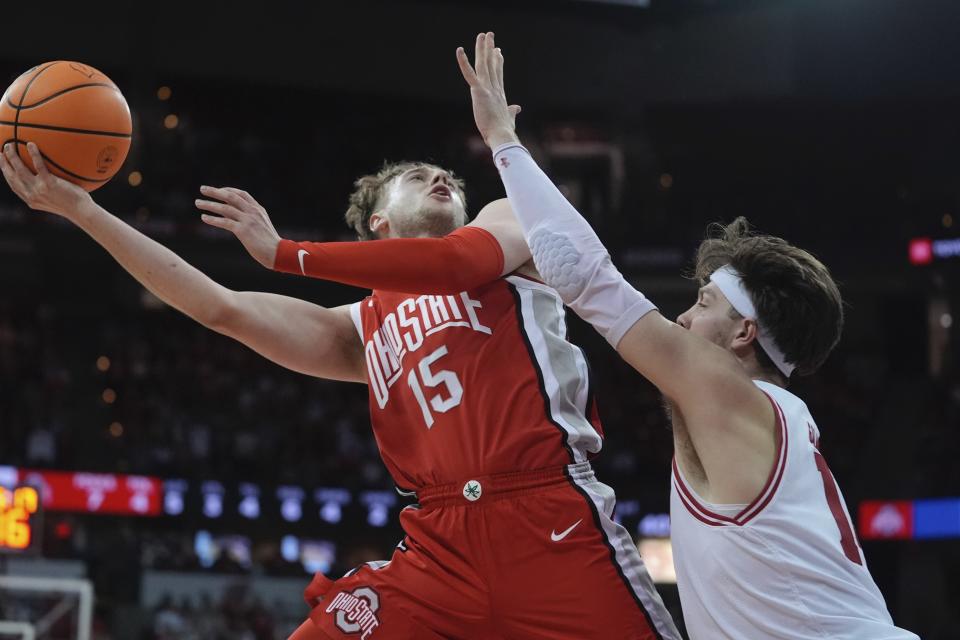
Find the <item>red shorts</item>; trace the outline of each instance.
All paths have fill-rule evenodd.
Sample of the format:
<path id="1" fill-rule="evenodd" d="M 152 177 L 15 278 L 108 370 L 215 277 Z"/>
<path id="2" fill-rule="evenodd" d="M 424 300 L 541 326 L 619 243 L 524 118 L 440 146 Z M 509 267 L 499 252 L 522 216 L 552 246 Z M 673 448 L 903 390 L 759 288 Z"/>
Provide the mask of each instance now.
<path id="1" fill-rule="evenodd" d="M 648 639 L 671 640 L 680 638 L 626 530 L 611 520 L 614 503 L 614 491 L 596 480 L 588 462 L 554 470 L 485 476 L 417 492 L 420 503 L 402 510 L 400 517 L 406 536 L 387 563 L 369 563 L 335 581 L 317 573 L 304 595 L 313 608 L 309 619 L 291 636 L 291 640 L 477 639 Z"/>

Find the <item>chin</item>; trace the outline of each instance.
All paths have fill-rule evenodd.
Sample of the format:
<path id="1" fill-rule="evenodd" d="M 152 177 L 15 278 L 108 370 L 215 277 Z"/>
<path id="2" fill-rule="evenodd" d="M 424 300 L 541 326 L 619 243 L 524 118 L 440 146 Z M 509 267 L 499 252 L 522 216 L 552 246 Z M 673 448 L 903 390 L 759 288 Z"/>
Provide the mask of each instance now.
<path id="1" fill-rule="evenodd" d="M 454 230 L 462 226 L 466 223 L 466 217 L 465 212 L 452 201 L 448 203 L 430 203 L 421 209 L 420 214 L 421 219 L 425 225 L 438 229 L 443 228 L 447 229 L 447 232 Z"/>

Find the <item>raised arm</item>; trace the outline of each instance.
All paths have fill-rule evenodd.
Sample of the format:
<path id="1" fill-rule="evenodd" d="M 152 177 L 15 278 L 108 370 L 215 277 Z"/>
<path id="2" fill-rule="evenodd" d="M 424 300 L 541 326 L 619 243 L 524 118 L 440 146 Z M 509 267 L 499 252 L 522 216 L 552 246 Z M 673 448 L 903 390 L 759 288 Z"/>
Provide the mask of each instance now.
<path id="1" fill-rule="evenodd" d="M 249 193 L 230 187 L 221 188 L 201 187 L 201 193 L 209 199 L 197 199 L 197 207 L 207 212 L 202 217 L 205 223 L 233 232 L 251 255 L 264 266 L 278 271 L 328 280 L 364 288 L 414 293 L 450 294 L 474 288 L 513 272 L 530 260 L 529 248 L 506 198 L 487 204 L 470 224 L 446 236 L 437 238 L 395 238 L 372 241 L 342 242 L 299 242 L 281 238 L 275 230 L 265 209 Z"/>
<path id="2" fill-rule="evenodd" d="M 601 333 L 627 362 L 657 386 L 678 408 L 710 481 L 737 488 L 744 476 L 755 478 L 750 462 L 770 449 L 774 421 L 773 408 L 732 354 L 662 317 L 653 303 L 629 284 L 611 262 L 610 256 L 589 224 L 563 196 L 520 144 L 514 126 L 515 110 L 509 107 L 503 89 L 503 56 L 494 45 L 493 34 L 478 35 L 474 69 L 462 48 L 457 51 L 458 62 L 471 90 L 475 118 L 481 134 L 491 150 L 510 201 L 532 251 L 534 261 L 544 281 L 558 291 L 566 304 Z M 760 464 L 762 481 L 769 465 Z"/>
<path id="3" fill-rule="evenodd" d="M 5 145 L 0 160 L 0 168 L 11 189 L 32 208 L 60 215 L 77 225 L 108 251 L 124 269 L 160 299 L 207 327 L 234 338 L 282 366 L 305 374 L 331 379 L 365 382 L 361 345 L 347 307 L 328 309 L 299 300 L 273 294 L 233 291 L 215 282 L 171 251 L 123 222 L 95 203 L 86 191 L 49 173 L 36 146 L 31 143 L 27 149 L 38 172 L 35 176 L 23 163 L 10 144 Z"/>

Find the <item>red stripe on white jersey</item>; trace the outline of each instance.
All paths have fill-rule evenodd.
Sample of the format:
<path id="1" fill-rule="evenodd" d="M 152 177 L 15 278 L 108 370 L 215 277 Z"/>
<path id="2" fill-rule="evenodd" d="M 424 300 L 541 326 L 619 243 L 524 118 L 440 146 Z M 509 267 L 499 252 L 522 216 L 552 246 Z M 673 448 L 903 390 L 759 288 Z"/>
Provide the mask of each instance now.
<path id="1" fill-rule="evenodd" d="M 674 457 L 673 461 L 674 481 L 681 501 L 690 513 L 699 520 L 711 526 L 742 526 L 758 515 L 771 501 L 782 479 L 786 465 L 788 446 L 788 435 L 785 418 L 779 404 L 768 394 L 764 392 L 773 406 L 777 423 L 780 428 L 781 438 L 777 457 L 764 486 L 754 500 L 732 518 L 712 511 L 705 506 L 692 490 L 687 487 Z"/>
<path id="2" fill-rule="evenodd" d="M 779 456 L 764 488 L 756 499 L 734 518 L 742 525 L 745 524 L 762 511 L 765 506 L 771 501 L 783 476 L 787 458 L 788 448 L 788 432 L 784 415 L 778 403 L 768 394 L 764 391 L 773 406 L 780 429 L 781 437 Z"/>
<path id="3" fill-rule="evenodd" d="M 681 501 L 692 516 L 708 525 L 715 526 L 724 526 L 728 524 L 736 524 L 732 520 L 723 516 L 718 516 L 721 520 L 712 518 L 702 514 L 700 509 L 694 506 L 698 504 L 694 498 L 691 498 L 688 490 L 679 477 L 677 467 L 674 459 L 674 484 L 677 494 Z"/>

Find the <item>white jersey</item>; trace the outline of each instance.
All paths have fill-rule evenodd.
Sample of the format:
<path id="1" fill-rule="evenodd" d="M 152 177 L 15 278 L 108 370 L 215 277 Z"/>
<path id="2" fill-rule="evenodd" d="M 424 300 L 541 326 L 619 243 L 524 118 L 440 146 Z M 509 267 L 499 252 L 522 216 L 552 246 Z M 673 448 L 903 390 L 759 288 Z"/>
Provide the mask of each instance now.
<path id="1" fill-rule="evenodd" d="M 834 639 L 865 640 L 918 639 L 916 635 L 894 626 L 881 594 L 867 568 L 837 484 L 817 448 L 820 433 L 807 407 L 800 399 L 778 386 L 755 381 L 774 404 L 781 436 L 776 462 L 760 495 L 749 505 L 715 505 L 702 500 L 690 487 L 674 461 L 671 497 L 671 533 L 679 590 L 685 623 L 692 640 L 738 639 Z"/>

